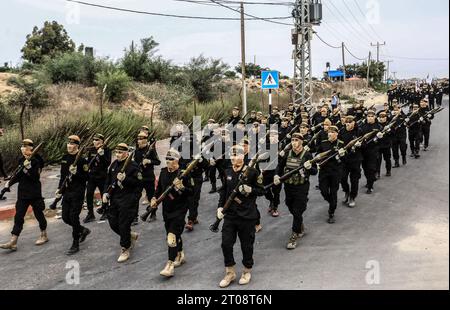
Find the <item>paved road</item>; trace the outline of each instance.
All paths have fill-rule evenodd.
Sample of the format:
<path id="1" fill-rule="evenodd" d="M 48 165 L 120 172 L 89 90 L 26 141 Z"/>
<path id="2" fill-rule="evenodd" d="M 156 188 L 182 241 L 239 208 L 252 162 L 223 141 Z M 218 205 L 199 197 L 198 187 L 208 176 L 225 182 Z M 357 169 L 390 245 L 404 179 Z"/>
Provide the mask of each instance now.
<path id="1" fill-rule="evenodd" d="M 384 178 L 376 184 L 376 193 L 369 197 L 361 191 L 357 209 L 339 208 L 337 214 L 337 222 L 334 226 L 326 223 L 327 208 L 318 191 L 312 189 L 305 221 L 309 232 L 295 251 L 286 251 L 285 245 L 290 233 L 291 218 L 285 206 L 281 207 L 281 217 L 275 220 L 264 214 L 268 204 L 263 198 L 259 202 L 262 218 L 263 230 L 257 237 L 255 248 L 255 266 L 250 289 L 449 289 L 449 160 L 449 147 L 448 112 L 442 112 L 437 118 L 432 128 L 431 149 L 418 160 L 411 159 L 407 166 L 394 170 L 392 178 Z M 207 195 L 209 184 L 204 187 L 200 211 L 200 224 L 194 232 L 183 234 L 187 263 L 176 271 L 176 276 L 168 281 L 158 275 L 165 263 L 167 252 L 162 220 L 149 224 L 140 224 L 137 229 L 142 234 L 130 261 L 122 265 L 115 263 L 119 252 L 118 239 L 106 224 L 91 223 L 92 234 L 82 246 L 78 255 L 69 258 L 63 254 L 70 245 L 70 229 L 59 220 L 50 219 L 49 232 L 51 242 L 43 247 L 33 246 L 38 230 L 34 221 L 28 221 L 19 243 L 20 249 L 14 253 L 0 252 L 0 289 L 215 289 L 223 274 L 223 260 L 220 247 L 220 234 L 212 234 L 207 228 L 214 218 L 218 195 Z M 66 264 L 69 259 L 77 260 L 81 267 L 80 285 L 74 286 L 66 283 Z M 366 281 L 367 274 L 379 263 L 379 284 L 369 285 Z M 0 237 L 7 240 L 11 224 L 3 222 L 0 226 Z M 241 256 L 236 245 L 236 260 L 240 262 Z M 231 289 L 239 289 L 238 285 L 232 285 Z"/>

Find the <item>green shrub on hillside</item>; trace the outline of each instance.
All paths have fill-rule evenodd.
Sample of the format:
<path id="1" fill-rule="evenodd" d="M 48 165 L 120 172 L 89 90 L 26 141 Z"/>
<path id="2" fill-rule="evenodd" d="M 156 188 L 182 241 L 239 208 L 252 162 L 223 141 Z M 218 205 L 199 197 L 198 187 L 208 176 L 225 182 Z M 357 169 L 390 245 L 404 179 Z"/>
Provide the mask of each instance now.
<path id="1" fill-rule="evenodd" d="M 107 84 L 106 91 L 106 99 L 112 102 L 117 103 L 121 102 L 125 98 L 130 85 L 131 80 L 126 73 L 122 70 L 116 69 L 105 71 L 96 74 L 96 83 L 101 92 Z"/>

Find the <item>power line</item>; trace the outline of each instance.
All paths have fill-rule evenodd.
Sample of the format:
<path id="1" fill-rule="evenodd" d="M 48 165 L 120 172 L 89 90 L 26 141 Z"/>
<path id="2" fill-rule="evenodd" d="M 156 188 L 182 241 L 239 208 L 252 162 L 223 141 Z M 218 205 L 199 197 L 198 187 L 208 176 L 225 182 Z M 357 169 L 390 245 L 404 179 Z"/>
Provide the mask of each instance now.
<path id="1" fill-rule="evenodd" d="M 356 56 L 349 50 L 345 44 L 344 43 L 344 47 L 347 52 L 356 59 L 358 60 L 365 61 L 368 59 L 366 58 L 361 58 Z"/>
<path id="2" fill-rule="evenodd" d="M 345 0 L 342 0 L 342 1 L 344 5 L 351 15 L 356 22 L 365 33 L 366 34 L 367 34 L 370 41 L 372 41 L 372 37 L 368 32 L 363 26 L 353 13 L 353 12 L 347 4 Z"/>
<path id="3" fill-rule="evenodd" d="M 71 0 L 65 0 L 69 2 L 77 3 L 83 5 L 100 8 L 112 10 L 124 12 L 140 14 L 156 16 L 187 19 L 208 20 L 236 21 L 241 19 L 240 18 L 222 17 L 215 17 L 195 16 L 183 15 L 169 14 L 152 12 L 135 10 L 115 7 L 96 4 L 81 1 Z M 287 19 L 293 17 L 274 17 L 266 18 L 252 17 L 245 20 L 265 20 L 271 22 L 278 23 L 273 21 L 272 19 L 278 20 L 279 19 Z"/>
<path id="4" fill-rule="evenodd" d="M 240 2 L 242 1 L 235 1 L 221 0 L 218 2 L 229 4 L 234 4 L 239 5 L 241 2 L 245 5 L 261 5 L 280 6 L 293 6 L 294 4 L 295 3 L 287 2 L 250 2 L 246 1 Z M 208 0 L 201 1 L 199 0 L 174 0 L 172 1 L 183 2 L 187 2 L 199 4 L 208 4 Z M 209 4 L 212 5 L 210 2 Z"/>
<path id="5" fill-rule="evenodd" d="M 384 55 L 380 55 L 387 58 L 401 59 L 404 60 L 427 61 L 449 61 L 449 58 L 420 58 L 410 57 L 396 56 Z"/>
<path id="6" fill-rule="evenodd" d="M 293 26 L 295 25 L 291 24 L 280 22 L 274 21 L 268 18 L 263 18 L 253 15 L 246 13 L 244 13 L 244 15 L 255 19 L 272 23 L 277 24 L 285 25 L 289 26 Z M 210 0 L 210 1 L 223 7 L 229 10 L 239 13 L 241 13 L 240 10 L 232 8 L 232 7 L 225 5 L 216 0 Z M 291 18 L 293 17 L 288 17 Z"/>
<path id="7" fill-rule="evenodd" d="M 374 33 L 378 38 L 379 39 L 382 41 L 384 41 L 372 25 L 373 24 L 367 23 L 369 26 L 369 27 Z M 363 11 L 362 9 L 356 0 L 353 0 L 358 9 L 363 17 L 366 18 L 366 16 Z"/>
<path id="8" fill-rule="evenodd" d="M 319 40 L 323 43 L 331 48 L 335 49 L 339 49 L 342 47 L 340 46 L 334 46 L 327 42 L 319 36 L 317 32 L 314 32 L 314 33 Z"/>

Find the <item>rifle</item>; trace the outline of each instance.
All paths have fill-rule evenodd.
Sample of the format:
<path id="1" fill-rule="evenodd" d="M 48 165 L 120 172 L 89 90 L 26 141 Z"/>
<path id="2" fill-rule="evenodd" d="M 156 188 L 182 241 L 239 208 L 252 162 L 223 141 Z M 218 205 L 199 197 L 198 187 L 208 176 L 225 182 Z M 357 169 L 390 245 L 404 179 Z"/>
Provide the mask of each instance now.
<path id="1" fill-rule="evenodd" d="M 444 110 L 445 109 L 441 107 L 437 107 L 439 108 L 436 108 L 428 112 L 425 116 L 426 119 L 430 119 L 428 118 L 430 117 Z M 419 120 L 417 120 L 412 123 L 407 125 L 409 127 L 419 122 L 420 122 L 420 117 Z"/>
<path id="2" fill-rule="evenodd" d="M 108 197 L 108 202 L 104 203 L 102 200 L 102 209 L 106 212 L 107 212 L 109 205 L 109 203 L 113 194 L 115 189 L 118 187 L 123 188 L 121 181 L 120 181 L 116 178 L 112 184 L 108 186 L 107 190 L 105 192 L 109 198 Z M 118 172 L 124 174 L 129 165 L 132 161 L 133 154 L 135 150 L 133 150 L 131 154 L 130 153 L 126 160 L 120 171 Z"/>
<path id="3" fill-rule="evenodd" d="M 322 122 L 318 124 L 310 129 L 312 133 L 313 132 L 314 132 L 319 128 L 323 126 L 324 122 Z"/>
<path id="4" fill-rule="evenodd" d="M 155 214 L 157 210 L 157 208 L 164 200 L 170 192 L 174 189 L 175 185 L 171 184 L 160 196 L 156 201 L 156 206 L 152 208 L 152 207 L 149 206 L 144 214 L 142 214 L 140 218 L 143 222 L 147 222 L 148 217 Z M 180 172 L 176 178 L 183 179 L 189 176 L 189 175 L 198 164 L 200 162 L 201 156 L 198 155 L 197 158 L 190 162 L 190 163 L 184 171 L 180 171 Z"/>
<path id="5" fill-rule="evenodd" d="M 307 169 L 303 166 L 300 167 L 290 171 L 281 177 L 280 176 L 280 180 L 282 183 L 289 179 L 294 175 L 297 173 L 301 173 L 299 172 L 303 171 Z M 318 155 L 309 162 L 312 164 L 314 164 L 319 161 L 324 157 L 331 153 L 331 150 L 327 151 Z M 274 184 L 276 183 L 272 183 L 264 187 L 264 191 L 265 189 L 266 191 L 276 185 Z"/>
<path id="6" fill-rule="evenodd" d="M 97 153 L 95 157 L 88 163 L 89 171 L 91 170 L 92 166 L 96 160 L 97 160 L 99 156 L 98 153 Z M 110 137 L 108 137 L 104 142 L 102 146 L 99 148 L 103 149 L 107 146 L 110 140 Z"/>
<path id="7" fill-rule="evenodd" d="M 259 158 L 262 157 L 259 152 L 258 152 L 252 160 L 246 170 L 241 175 L 239 181 L 237 185 L 233 190 L 231 194 L 227 200 L 223 208 L 223 212 L 227 212 L 225 211 L 228 210 L 232 203 L 236 198 L 239 192 L 238 190 L 241 185 L 243 185 L 246 180 L 247 179 L 250 168 L 254 168 L 259 161 Z M 212 224 L 211 224 L 209 228 L 213 233 L 217 233 L 219 231 L 219 227 L 220 223 L 222 220 L 216 217 L 216 221 Z"/>
<path id="8" fill-rule="evenodd" d="M 23 162 L 22 164 L 17 167 L 14 171 L 10 179 L 10 180 L 14 180 L 18 175 L 24 168 Z M 9 187 L 8 188 L 4 187 L 0 192 L 0 200 L 4 200 L 6 199 L 4 196 L 6 193 L 11 191 Z M 31 160 L 36 154 L 40 149 L 42 147 L 43 143 L 40 143 L 33 151 L 30 156 L 29 160 Z"/>
<path id="9" fill-rule="evenodd" d="M 153 149 L 154 149 L 155 146 L 157 141 L 155 141 L 151 144 L 150 144 L 145 154 L 144 155 L 143 159 L 149 158 L 148 157 Z M 142 162 L 140 164 L 141 168 L 145 167 L 144 166 Z"/>
<path id="10" fill-rule="evenodd" d="M 300 125 L 296 125 L 282 140 L 282 141 L 279 142 L 281 146 L 287 139 L 289 139 L 287 138 L 293 135 L 291 134 L 293 134 L 299 129 Z"/>
<path id="11" fill-rule="evenodd" d="M 69 175 L 65 177 L 65 178 L 60 189 L 59 188 L 59 193 L 62 197 L 57 198 L 50 204 L 49 209 L 54 210 L 56 209 L 57 204 L 61 201 L 65 191 L 70 184 L 72 180 L 73 176 L 70 172 Z M 72 162 L 72 166 L 77 166 L 78 163 L 86 147 L 87 146 L 82 146 L 79 150 L 73 163 Z"/>

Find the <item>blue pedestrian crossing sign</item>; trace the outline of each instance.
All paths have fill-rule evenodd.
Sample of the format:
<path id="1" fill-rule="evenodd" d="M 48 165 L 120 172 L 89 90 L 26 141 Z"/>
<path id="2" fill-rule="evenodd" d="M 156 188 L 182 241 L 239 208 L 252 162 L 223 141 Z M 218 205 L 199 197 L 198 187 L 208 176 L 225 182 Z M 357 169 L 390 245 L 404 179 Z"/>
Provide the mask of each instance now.
<path id="1" fill-rule="evenodd" d="M 262 71 L 261 77 L 262 83 L 262 89 L 278 89 L 279 87 L 279 72 L 277 71 Z"/>

